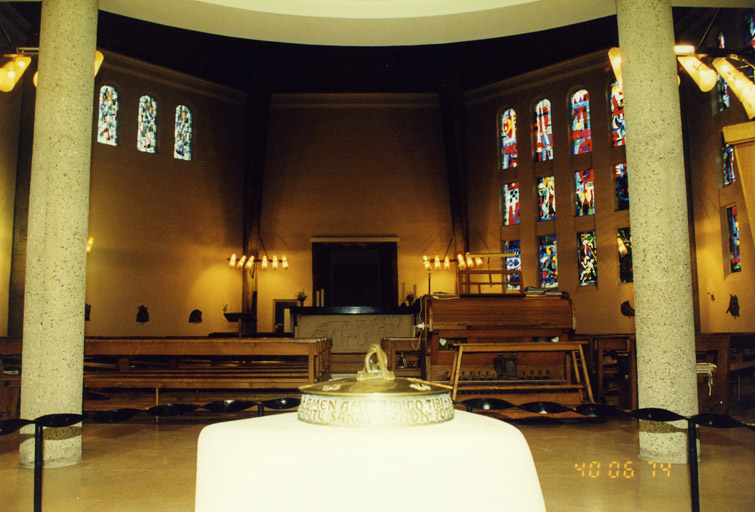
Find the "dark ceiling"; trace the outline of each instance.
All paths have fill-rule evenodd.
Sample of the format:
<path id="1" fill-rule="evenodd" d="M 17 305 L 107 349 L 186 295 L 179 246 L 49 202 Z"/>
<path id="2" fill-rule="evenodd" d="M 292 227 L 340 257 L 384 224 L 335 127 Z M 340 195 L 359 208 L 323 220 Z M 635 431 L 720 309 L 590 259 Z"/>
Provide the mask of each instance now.
<path id="1" fill-rule="evenodd" d="M 263 74 L 273 92 L 435 92 L 449 76 L 456 76 L 463 90 L 467 90 L 592 52 L 618 45 L 616 18 L 612 16 L 584 23 L 541 32 L 485 40 L 439 45 L 385 47 L 341 47 L 289 44 L 244 40 L 184 30 L 99 11 L 97 47 L 236 88 L 244 89 L 254 74 Z M 38 43 L 40 2 L 16 2 L 10 4 L 32 25 L 31 34 L 26 44 L 34 46 Z M 675 20 L 690 20 L 693 9 L 674 9 Z M 699 19 L 705 10 L 699 9 L 694 19 Z"/>

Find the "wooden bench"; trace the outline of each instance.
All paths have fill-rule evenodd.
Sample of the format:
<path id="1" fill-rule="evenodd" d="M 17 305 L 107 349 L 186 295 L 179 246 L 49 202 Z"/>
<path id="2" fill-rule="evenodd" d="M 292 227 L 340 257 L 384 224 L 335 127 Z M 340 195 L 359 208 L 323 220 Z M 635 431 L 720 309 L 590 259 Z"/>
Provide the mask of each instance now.
<path id="1" fill-rule="evenodd" d="M 560 342 L 529 342 L 525 343 L 505 342 L 463 343 L 455 344 L 456 350 L 451 372 L 452 399 L 456 401 L 459 391 L 494 391 L 500 394 L 507 392 L 522 393 L 559 393 L 568 392 L 577 393 L 577 404 L 585 401 L 594 402 L 581 342 Z M 460 380 L 463 369 L 464 354 L 485 353 L 506 353 L 509 352 L 560 352 L 566 354 L 565 361 L 564 380 L 550 380 L 524 379 L 466 382 Z M 533 396 L 529 395 L 527 400 L 531 400 Z"/>
<path id="2" fill-rule="evenodd" d="M 183 401 L 204 403 L 212 398 L 219 399 L 236 398 L 253 399 L 268 396 L 274 391 L 278 396 L 298 394 L 298 386 L 329 380 L 331 340 L 326 338 L 86 338 L 84 349 L 84 410 L 110 409 L 114 406 L 158 405 L 163 394 L 171 391 L 171 397 L 181 397 Z M 0 360 L 20 356 L 22 349 L 21 340 L 0 340 Z M 17 386 L 21 376 L 3 374 L 2 380 L 5 387 Z M 5 405 L 10 414 L 16 407 Z M 109 395 L 114 395 L 115 400 L 108 400 Z"/>
<path id="3" fill-rule="evenodd" d="M 700 412 L 710 412 L 724 414 L 728 414 L 729 404 L 730 383 L 736 378 L 738 380 L 743 374 L 755 372 L 755 333 L 711 333 L 709 334 L 697 334 L 695 339 L 697 358 L 698 362 L 710 363 L 716 366 L 712 373 L 712 380 L 709 390 L 707 386 L 701 387 L 698 393 L 699 399 Z"/>

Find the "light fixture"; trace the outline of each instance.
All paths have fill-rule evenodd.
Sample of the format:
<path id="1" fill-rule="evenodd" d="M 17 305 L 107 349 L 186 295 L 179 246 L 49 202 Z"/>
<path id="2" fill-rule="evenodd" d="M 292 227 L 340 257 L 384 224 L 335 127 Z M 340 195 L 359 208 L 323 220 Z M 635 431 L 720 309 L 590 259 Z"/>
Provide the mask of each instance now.
<path id="1" fill-rule="evenodd" d="M 755 117 L 755 83 L 729 61 L 733 60 L 741 63 L 751 68 L 755 68 L 755 62 L 752 56 L 752 51 L 749 47 L 743 50 L 736 51 L 722 48 L 707 48 L 701 53 L 694 46 L 687 44 L 674 45 L 674 51 L 680 64 L 694 81 L 702 92 L 709 92 L 716 86 L 718 74 L 725 81 L 743 105 L 748 119 Z M 619 48 L 615 47 L 610 49 L 608 53 L 610 62 L 619 85 L 622 86 L 621 63 L 621 54 Z M 711 59 L 715 71 L 702 61 L 703 58 Z"/>
<path id="2" fill-rule="evenodd" d="M 608 53 L 610 62 L 616 79 L 620 88 L 623 90 L 623 80 L 621 67 L 622 61 L 621 53 L 620 48 L 616 47 L 612 47 Z"/>
<path id="3" fill-rule="evenodd" d="M 0 68 L 0 91 L 5 92 L 11 92 L 30 64 L 32 59 L 29 56 L 21 54 L 9 54 L 4 56 L 11 59 Z"/>
<path id="4" fill-rule="evenodd" d="M 755 118 L 755 84 L 739 70 L 723 57 L 718 57 L 713 60 L 713 65 L 721 76 L 726 82 L 737 97 L 741 102 L 749 119 Z"/>
<path id="5" fill-rule="evenodd" d="M 713 89 L 717 82 L 717 77 L 716 72 L 701 61 L 694 55 L 681 55 L 677 57 L 679 62 L 698 86 L 702 92 L 707 92 Z"/>
<path id="6" fill-rule="evenodd" d="M 91 253 L 94 241 L 93 237 L 89 237 L 87 241 L 86 249 L 86 253 L 89 254 Z"/>
<path id="7" fill-rule="evenodd" d="M 31 63 L 31 57 L 39 53 L 39 47 L 18 47 L 15 53 L 4 54 L 3 57 L 11 59 L 0 68 L 0 91 L 5 92 L 11 92 Z M 104 60 L 104 54 L 100 51 L 96 49 L 93 67 L 94 76 L 96 76 Z M 38 72 L 34 73 L 32 80 L 36 88 L 38 79 Z"/>

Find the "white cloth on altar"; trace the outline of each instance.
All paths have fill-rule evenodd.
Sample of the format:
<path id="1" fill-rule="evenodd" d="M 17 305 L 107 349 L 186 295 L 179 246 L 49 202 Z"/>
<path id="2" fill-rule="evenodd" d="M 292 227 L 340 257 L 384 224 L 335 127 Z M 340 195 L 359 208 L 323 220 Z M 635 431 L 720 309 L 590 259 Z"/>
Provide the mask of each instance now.
<path id="1" fill-rule="evenodd" d="M 295 412 L 214 424 L 204 428 L 199 436 L 195 512 L 280 511 L 319 510 L 333 512 L 383 511 L 452 511 L 485 510 L 546 511 L 531 451 L 520 431 L 508 424 L 485 416 L 457 411 L 454 419 L 445 423 L 426 426 L 386 428 L 360 427 L 327 427 L 300 422 Z"/>

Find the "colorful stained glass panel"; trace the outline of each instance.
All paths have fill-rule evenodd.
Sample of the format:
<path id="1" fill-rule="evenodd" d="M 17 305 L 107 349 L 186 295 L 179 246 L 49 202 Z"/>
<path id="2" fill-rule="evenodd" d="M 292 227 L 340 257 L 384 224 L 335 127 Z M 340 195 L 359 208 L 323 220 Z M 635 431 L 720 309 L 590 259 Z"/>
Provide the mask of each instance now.
<path id="1" fill-rule="evenodd" d="M 629 283 L 633 282 L 632 244 L 631 237 L 631 230 L 628 226 L 624 228 L 619 228 L 617 234 L 617 238 L 619 261 L 620 283 Z"/>
<path id="2" fill-rule="evenodd" d="M 104 144 L 115 146 L 117 145 L 117 130 L 119 103 L 118 94 L 115 88 L 109 85 L 105 85 L 100 88 L 99 101 L 98 128 L 97 135 L 97 142 Z"/>
<path id="3" fill-rule="evenodd" d="M 501 168 L 504 170 L 511 168 L 517 167 L 517 159 L 518 155 L 517 150 L 516 119 L 516 114 L 514 110 L 510 108 L 502 113 L 500 120 L 501 138 L 501 150 L 502 154 L 501 163 Z"/>
<path id="4" fill-rule="evenodd" d="M 724 143 L 723 150 L 723 182 L 724 186 L 728 186 L 736 181 L 735 170 L 735 155 L 733 147 Z"/>
<path id="5" fill-rule="evenodd" d="M 509 240 L 504 243 L 504 253 L 515 253 L 515 256 L 509 256 L 505 257 L 505 269 L 509 271 L 521 271 L 521 263 L 520 240 Z M 506 275 L 506 290 L 512 291 L 520 289 L 521 284 L 519 279 L 519 275 L 516 274 L 512 275 Z"/>
<path id="6" fill-rule="evenodd" d="M 730 102 L 729 89 L 728 85 L 719 74 L 717 84 L 719 111 L 722 111 L 730 107 Z M 721 49 L 725 48 L 725 39 L 723 33 L 719 32 L 717 36 L 717 46 Z"/>
<path id="7" fill-rule="evenodd" d="M 625 145 L 626 129 L 624 115 L 624 104 L 623 91 L 617 81 L 611 85 L 610 94 L 610 104 L 612 129 L 611 138 L 611 143 L 613 147 L 619 147 Z"/>
<path id="8" fill-rule="evenodd" d="M 739 272 L 742 270 L 741 263 L 740 240 L 740 233 L 737 215 L 737 207 L 735 205 L 727 208 L 727 220 L 729 235 L 729 248 L 730 270 L 732 272 Z"/>
<path id="9" fill-rule="evenodd" d="M 591 168 L 586 170 L 576 171 L 574 175 L 575 183 L 575 188 L 576 216 L 585 216 L 595 214 L 594 195 L 594 174 Z"/>
<path id="10" fill-rule="evenodd" d="M 519 224 L 520 220 L 519 211 L 520 206 L 519 197 L 519 187 L 518 182 L 503 184 L 503 225 L 506 226 Z"/>
<path id="11" fill-rule="evenodd" d="M 182 160 L 191 161 L 192 130 L 193 130 L 192 114 L 189 108 L 184 105 L 178 105 L 176 108 L 175 118 L 174 141 L 174 158 Z"/>
<path id="12" fill-rule="evenodd" d="M 578 252 L 578 273 L 580 286 L 597 286 L 597 256 L 595 236 L 595 231 L 586 231 L 577 234 Z"/>
<path id="13" fill-rule="evenodd" d="M 615 165 L 614 174 L 614 178 L 616 193 L 616 209 L 620 211 L 629 209 L 628 177 L 627 172 L 627 163 L 620 163 Z"/>
<path id="14" fill-rule="evenodd" d="M 558 288 L 557 252 L 557 240 L 555 235 L 539 236 L 539 257 L 540 285 L 544 288 Z"/>
<path id="15" fill-rule="evenodd" d="M 149 96 L 145 96 L 140 97 L 139 104 L 138 133 L 137 144 L 138 150 L 143 152 L 152 153 L 156 153 L 157 137 L 157 102 Z"/>
<path id="16" fill-rule="evenodd" d="M 548 161 L 553 159 L 553 144 L 551 114 L 551 106 L 549 100 L 543 99 L 536 104 L 534 112 L 534 121 L 533 132 L 535 140 L 535 162 L 541 162 Z"/>
<path id="17" fill-rule="evenodd" d="M 572 154 L 575 155 L 582 153 L 591 152 L 592 148 L 590 121 L 589 95 L 586 89 L 582 89 L 572 95 L 571 104 L 571 112 L 572 126 L 571 130 L 572 144 Z"/>
<path id="18" fill-rule="evenodd" d="M 539 220 L 549 220 L 554 219 L 556 214 L 555 195 L 555 181 L 553 176 L 539 177 L 537 188 L 539 208 Z"/>

